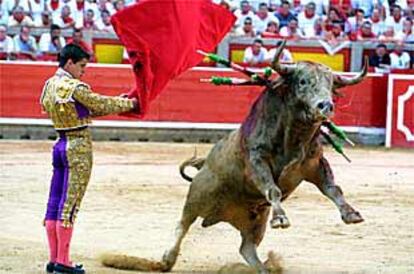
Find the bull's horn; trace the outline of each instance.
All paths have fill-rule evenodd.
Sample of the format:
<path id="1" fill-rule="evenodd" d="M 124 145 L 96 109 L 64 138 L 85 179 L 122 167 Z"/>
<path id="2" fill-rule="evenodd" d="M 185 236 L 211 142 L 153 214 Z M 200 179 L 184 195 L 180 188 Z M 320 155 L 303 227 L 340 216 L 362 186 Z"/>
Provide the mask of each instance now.
<path id="1" fill-rule="evenodd" d="M 363 79 L 366 75 L 368 71 L 368 57 L 365 57 L 364 62 L 364 66 L 361 72 L 357 75 L 353 77 L 349 78 L 338 75 L 335 74 L 334 80 L 334 84 L 336 88 L 339 88 L 350 85 L 354 85 L 362 81 Z"/>
<path id="2" fill-rule="evenodd" d="M 271 65 L 273 70 L 274 70 L 281 75 L 285 75 L 288 74 L 293 73 L 296 67 L 296 65 L 294 64 L 280 64 L 279 60 L 280 56 L 281 55 L 286 44 L 286 40 L 283 40 L 279 47 L 277 49 L 273 60 Z"/>

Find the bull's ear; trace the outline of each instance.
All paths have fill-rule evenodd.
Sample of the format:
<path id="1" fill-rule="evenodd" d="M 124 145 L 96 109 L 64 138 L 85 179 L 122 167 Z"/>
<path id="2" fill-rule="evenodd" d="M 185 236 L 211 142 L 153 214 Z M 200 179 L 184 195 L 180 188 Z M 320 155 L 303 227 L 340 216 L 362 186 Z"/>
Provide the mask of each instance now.
<path id="1" fill-rule="evenodd" d="M 276 51 L 274 58 L 271 65 L 272 69 L 276 71 L 279 75 L 283 76 L 284 75 L 290 74 L 294 72 L 296 68 L 296 64 L 280 64 L 279 59 L 281 55 L 286 44 L 286 40 L 283 40 L 279 47 Z"/>
<path id="2" fill-rule="evenodd" d="M 362 71 L 357 75 L 353 77 L 349 78 L 345 77 L 335 74 L 334 77 L 334 88 L 341 88 L 350 85 L 354 85 L 359 83 L 363 80 L 366 75 L 368 71 L 368 58 L 367 55 L 364 59 L 364 65 Z"/>

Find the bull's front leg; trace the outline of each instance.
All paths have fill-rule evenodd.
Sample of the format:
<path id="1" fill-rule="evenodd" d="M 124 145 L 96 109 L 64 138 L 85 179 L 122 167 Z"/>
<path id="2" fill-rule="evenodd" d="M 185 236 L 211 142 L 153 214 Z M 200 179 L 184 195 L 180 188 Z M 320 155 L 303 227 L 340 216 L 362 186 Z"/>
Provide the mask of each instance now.
<path id="1" fill-rule="evenodd" d="M 311 168 L 308 172 L 306 180 L 310 181 L 310 182 L 315 184 L 322 193 L 335 203 L 339 210 L 343 221 L 347 224 L 359 223 L 364 221 L 364 220 L 358 211 L 357 211 L 350 205 L 346 201 L 343 195 L 341 188 L 335 184 L 333 174 L 327 159 L 322 156 L 319 161 L 319 164 Z"/>
<path id="2" fill-rule="evenodd" d="M 290 223 L 284 211 L 281 206 L 282 193 L 278 186 L 275 184 L 271 170 L 269 164 L 259 155 L 252 153 L 249 158 L 250 162 L 252 180 L 256 187 L 262 194 L 271 205 L 272 209 L 272 218 L 270 222 L 271 228 L 286 228 L 290 226 Z"/>

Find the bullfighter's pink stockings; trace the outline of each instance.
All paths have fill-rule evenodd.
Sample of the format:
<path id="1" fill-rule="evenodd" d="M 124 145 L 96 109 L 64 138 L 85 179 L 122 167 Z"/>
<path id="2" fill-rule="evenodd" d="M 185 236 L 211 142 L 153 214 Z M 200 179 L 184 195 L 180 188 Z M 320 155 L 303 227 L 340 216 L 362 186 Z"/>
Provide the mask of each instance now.
<path id="1" fill-rule="evenodd" d="M 45 223 L 46 232 L 48 240 L 49 248 L 49 261 L 53 263 L 56 262 L 57 256 L 57 242 L 58 244 L 56 229 L 56 223 L 58 223 L 54 220 L 46 220 Z"/>
<path id="2" fill-rule="evenodd" d="M 58 221 L 56 224 L 56 229 L 58 242 L 57 257 L 57 258 L 56 262 L 67 266 L 71 266 L 72 263 L 71 263 L 69 259 L 70 247 L 71 239 L 72 237 L 73 227 L 65 227 L 62 225 L 62 221 Z"/>

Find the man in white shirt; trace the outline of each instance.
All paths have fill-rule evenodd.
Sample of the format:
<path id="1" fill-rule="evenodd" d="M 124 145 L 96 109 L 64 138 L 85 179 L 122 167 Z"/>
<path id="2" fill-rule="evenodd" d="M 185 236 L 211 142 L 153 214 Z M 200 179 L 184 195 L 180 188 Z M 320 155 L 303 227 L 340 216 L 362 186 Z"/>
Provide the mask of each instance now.
<path id="1" fill-rule="evenodd" d="M 263 46 L 263 41 L 260 39 L 255 39 L 252 45 L 252 46 L 249 47 L 245 49 L 243 62 L 249 65 L 250 66 L 258 65 L 263 63 L 266 62 L 267 55 L 267 51 Z"/>
<path id="2" fill-rule="evenodd" d="M 28 0 L 1 0 L 4 1 L 6 3 L 6 7 L 10 15 L 16 8 L 20 6 L 23 10 L 23 12 L 28 14 L 30 13 L 29 2 Z M 2 7 L 3 9 L 3 6 Z"/>
<path id="3" fill-rule="evenodd" d="M 266 3 L 262 3 L 259 5 L 259 9 L 253 19 L 253 23 L 254 27 L 259 34 L 266 30 L 268 23 L 272 21 L 277 23 L 279 26 L 279 21 L 277 17 L 276 17 L 272 14 L 268 12 L 268 8 Z"/>
<path id="4" fill-rule="evenodd" d="M 411 18 L 407 17 L 406 17 L 403 22 L 403 30 L 395 34 L 395 38 L 398 40 L 404 41 L 406 43 L 414 43 L 414 30 L 413 21 Z"/>
<path id="5" fill-rule="evenodd" d="M 409 69 L 410 67 L 410 55 L 406 52 L 404 50 L 404 44 L 402 41 L 398 41 L 395 45 L 394 51 L 390 54 L 391 64 L 391 68 L 394 69 Z"/>
<path id="6" fill-rule="evenodd" d="M 288 39 L 300 39 L 304 37 L 304 35 L 301 29 L 299 29 L 298 24 L 298 20 L 294 17 L 292 17 L 289 21 L 288 25 L 282 28 L 281 29 L 279 33 L 282 37 L 284 37 Z"/>
<path id="7" fill-rule="evenodd" d="M 386 25 L 389 26 L 393 26 L 394 30 L 394 33 L 398 33 L 398 32 L 402 31 L 403 27 L 403 20 L 401 7 L 397 5 L 393 5 L 392 10 L 392 15 L 386 19 Z"/>
<path id="8" fill-rule="evenodd" d="M 356 33 L 362 25 L 365 20 L 364 17 L 364 11 L 361 9 L 356 9 L 355 12 L 355 16 L 351 17 L 348 18 L 348 22 L 350 26 L 350 30 L 348 31 L 354 32 Z M 346 29 L 345 31 L 347 31 Z"/>
<path id="9" fill-rule="evenodd" d="M 255 15 L 248 1 L 246 0 L 244 0 L 240 2 L 240 9 L 236 9 L 234 12 L 234 14 L 237 18 L 235 25 L 235 27 L 239 27 L 244 25 L 243 24 L 246 18 L 248 17 L 253 18 Z"/>
<path id="10" fill-rule="evenodd" d="M 386 26 L 385 22 L 381 17 L 381 13 L 379 9 L 378 8 L 374 8 L 371 15 L 370 19 L 367 20 L 370 22 L 371 22 L 373 32 L 377 37 L 382 34 L 386 31 Z"/>
<path id="11" fill-rule="evenodd" d="M 362 9 L 364 12 L 365 17 L 370 17 L 372 13 L 374 6 L 373 0 L 351 0 L 351 4 L 353 9 Z"/>
<path id="12" fill-rule="evenodd" d="M 319 17 L 325 15 L 323 14 L 328 14 L 329 5 L 330 5 L 329 0 L 301 0 L 300 3 L 301 6 L 305 8 L 309 3 L 313 2 L 315 6 L 315 12 Z"/>
<path id="13" fill-rule="evenodd" d="M 0 7 L 0 24 L 2 24 L 7 25 L 8 23 L 9 16 L 9 12 L 7 6 L 7 2 L 5 0 L 1 0 Z"/>
<path id="14" fill-rule="evenodd" d="M 34 22 L 33 21 L 30 17 L 25 14 L 24 9 L 20 6 L 19 6 L 14 9 L 12 16 L 10 16 L 8 22 L 8 26 L 11 27 L 24 26 L 22 25 L 29 26 L 34 26 Z"/>
<path id="15" fill-rule="evenodd" d="M 114 33 L 116 33 L 115 32 L 112 25 L 110 21 L 110 13 L 107 11 L 105 10 L 101 12 L 101 16 L 100 18 L 97 22 L 97 26 L 98 30 L 105 32 Z"/>
<path id="16" fill-rule="evenodd" d="M 11 53 L 14 51 L 14 44 L 12 38 L 7 35 L 7 26 L 5 25 L 0 25 L 0 59 L 4 60 L 9 58 Z"/>
<path id="17" fill-rule="evenodd" d="M 305 10 L 298 15 L 298 25 L 304 34 L 305 38 L 311 38 L 315 37 L 315 30 L 314 25 L 315 27 L 315 22 L 317 21 L 318 17 L 315 12 L 315 5 L 313 2 L 309 2 L 305 7 Z"/>
<path id="18" fill-rule="evenodd" d="M 285 47 L 282 52 L 281 56 L 279 57 L 279 61 L 283 63 L 293 63 L 293 58 L 291 52 Z M 279 41 L 276 46 L 276 47 L 269 50 L 267 55 L 266 60 L 270 64 L 273 60 L 277 50 L 283 42 Z"/>
<path id="19" fill-rule="evenodd" d="M 50 28 L 50 33 L 43 33 L 40 38 L 39 44 L 39 48 L 40 52 L 44 53 L 53 54 L 57 54 L 65 45 L 65 40 L 61 35 L 61 29 L 58 25 L 54 24 L 52 24 Z"/>

